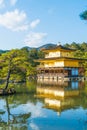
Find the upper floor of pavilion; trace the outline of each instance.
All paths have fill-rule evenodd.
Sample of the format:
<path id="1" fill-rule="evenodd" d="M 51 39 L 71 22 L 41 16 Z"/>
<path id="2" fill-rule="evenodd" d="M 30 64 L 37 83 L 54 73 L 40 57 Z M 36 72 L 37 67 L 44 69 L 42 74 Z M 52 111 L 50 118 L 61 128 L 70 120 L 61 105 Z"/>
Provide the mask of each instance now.
<path id="1" fill-rule="evenodd" d="M 58 45 L 55 47 L 47 49 L 44 49 L 43 52 L 45 52 L 45 58 L 50 58 L 63 57 L 70 57 L 68 58 L 72 57 L 71 58 L 73 57 L 73 53 L 72 52 L 76 51 L 73 49 L 68 48 L 63 46 L 59 44 L 60 45 Z"/>

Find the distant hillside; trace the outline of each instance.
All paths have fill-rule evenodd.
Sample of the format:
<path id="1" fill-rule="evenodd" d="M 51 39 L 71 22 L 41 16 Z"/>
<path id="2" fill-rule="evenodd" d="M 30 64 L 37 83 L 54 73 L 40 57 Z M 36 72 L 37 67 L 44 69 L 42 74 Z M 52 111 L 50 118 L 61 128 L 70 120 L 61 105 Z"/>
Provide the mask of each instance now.
<path id="1" fill-rule="evenodd" d="M 46 44 L 41 46 L 37 48 L 26 46 L 21 49 L 25 48 L 29 50 L 34 49 L 35 49 L 39 50 L 44 48 L 47 49 L 51 48 L 56 46 L 56 44 L 48 43 Z"/>
<path id="2" fill-rule="evenodd" d="M 8 50 L 0 50 L 0 54 L 8 52 Z"/>
<path id="3" fill-rule="evenodd" d="M 56 44 L 48 43 L 46 44 L 41 46 L 37 48 L 33 47 L 26 46 L 20 49 L 25 49 L 30 50 L 35 49 L 39 50 L 45 48 L 43 49 L 48 49 L 56 46 Z M 0 54 L 8 52 L 10 50 L 1 50 L 0 48 Z"/>
<path id="4" fill-rule="evenodd" d="M 84 52 L 87 52 L 87 43 L 86 42 L 80 43 L 72 42 L 71 44 L 69 43 L 64 44 L 63 46 L 66 47 L 73 49 L 80 50 Z M 57 46 L 57 45 L 52 43 L 49 43 L 45 44 L 37 48 L 33 47 L 26 46 L 20 49 L 24 49 L 24 48 L 28 50 L 35 49 L 39 50 L 42 49 L 49 49 Z M 0 50 L 0 54 L 10 51 L 8 50 Z"/>
<path id="5" fill-rule="evenodd" d="M 43 48 L 47 49 L 52 48 L 56 46 L 56 44 L 49 43 L 44 45 L 43 45 L 37 48 L 39 50 Z"/>

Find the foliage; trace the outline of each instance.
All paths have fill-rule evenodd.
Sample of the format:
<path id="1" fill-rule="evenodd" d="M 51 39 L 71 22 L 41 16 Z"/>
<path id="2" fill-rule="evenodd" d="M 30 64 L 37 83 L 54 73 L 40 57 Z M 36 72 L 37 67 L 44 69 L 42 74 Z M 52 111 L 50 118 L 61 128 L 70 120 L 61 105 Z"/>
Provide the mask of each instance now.
<path id="1" fill-rule="evenodd" d="M 80 18 L 83 20 L 87 20 L 87 10 L 83 11 L 80 15 Z"/>
<path id="2" fill-rule="evenodd" d="M 87 43 L 83 42 L 84 43 L 78 43 L 72 42 L 74 43 L 68 44 L 69 43 L 65 44 L 65 46 L 76 50 L 73 54 L 75 58 L 80 58 L 85 59 L 83 64 L 81 65 L 84 66 L 85 70 L 85 76 L 87 76 Z"/>
<path id="3" fill-rule="evenodd" d="M 40 63 L 33 61 L 40 58 L 42 58 L 44 57 L 44 53 L 42 51 L 35 49 L 33 49 L 29 51 L 29 61 L 31 64 L 31 66 L 35 67 Z"/>
<path id="4" fill-rule="evenodd" d="M 26 49 L 28 48 L 24 48 L 22 49 L 18 49 L 12 50 L 6 53 L 1 54 L 0 57 L 0 79 L 2 79 L 6 81 L 6 84 L 5 89 L 7 89 L 9 82 L 22 82 L 26 81 L 27 77 L 31 76 L 35 76 L 36 74 L 36 66 L 39 64 L 33 60 L 35 60 L 39 58 L 44 57 L 44 55 L 42 51 L 34 49 L 30 50 Z"/>

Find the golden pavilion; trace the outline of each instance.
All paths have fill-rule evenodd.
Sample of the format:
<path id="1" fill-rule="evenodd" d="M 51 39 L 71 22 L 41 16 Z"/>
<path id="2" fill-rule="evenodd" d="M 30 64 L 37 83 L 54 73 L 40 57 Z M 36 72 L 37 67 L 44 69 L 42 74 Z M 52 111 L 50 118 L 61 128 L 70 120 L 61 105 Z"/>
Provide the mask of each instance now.
<path id="1" fill-rule="evenodd" d="M 43 79 L 47 79 L 45 78 L 50 79 L 76 79 L 84 77 L 84 69 L 82 65 L 83 60 L 79 58 L 75 58 L 73 55 L 73 52 L 76 50 L 68 48 L 67 48 L 61 45 L 59 45 L 53 48 L 47 49 L 43 49 L 43 50 L 45 53 L 45 57 L 44 59 L 40 59 L 37 61 L 41 63 L 40 64 L 37 68 L 37 73 L 38 71 L 37 77 Z"/>

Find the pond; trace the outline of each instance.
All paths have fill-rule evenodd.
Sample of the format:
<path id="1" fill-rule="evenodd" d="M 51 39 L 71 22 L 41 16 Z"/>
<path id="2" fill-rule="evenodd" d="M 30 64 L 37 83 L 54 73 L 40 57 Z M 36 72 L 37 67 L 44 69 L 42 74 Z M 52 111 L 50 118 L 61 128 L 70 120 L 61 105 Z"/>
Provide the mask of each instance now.
<path id="1" fill-rule="evenodd" d="M 37 80 L 39 81 L 29 81 L 25 84 L 14 84 L 18 93 L 14 95 L 8 96 L 1 96 L 0 99 L 0 130 L 86 130 L 87 128 L 87 82 L 81 81 L 74 81 L 70 82 L 58 81 L 52 80 L 54 81 L 41 80 Z"/>

